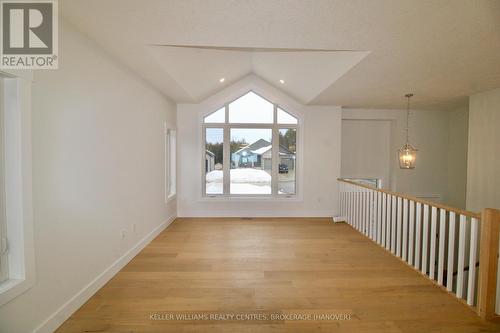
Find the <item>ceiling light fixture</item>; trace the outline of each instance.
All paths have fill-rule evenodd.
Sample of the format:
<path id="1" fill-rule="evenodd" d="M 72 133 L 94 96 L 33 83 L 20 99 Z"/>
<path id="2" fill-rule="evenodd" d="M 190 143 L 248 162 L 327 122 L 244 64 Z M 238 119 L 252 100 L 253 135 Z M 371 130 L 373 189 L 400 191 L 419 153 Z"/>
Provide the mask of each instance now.
<path id="1" fill-rule="evenodd" d="M 414 95 L 410 93 L 405 95 L 407 99 L 407 107 L 406 130 L 406 142 L 399 150 L 399 163 L 401 169 L 415 169 L 417 149 L 409 143 L 409 127 L 410 105 L 410 98 Z"/>
<path id="2" fill-rule="evenodd" d="M 278 81 L 282 84 L 283 84 L 286 82 L 282 79 L 281 79 Z"/>
<path id="3" fill-rule="evenodd" d="M 219 81 L 221 83 L 223 83 L 225 80 L 225 78 L 220 78 Z"/>

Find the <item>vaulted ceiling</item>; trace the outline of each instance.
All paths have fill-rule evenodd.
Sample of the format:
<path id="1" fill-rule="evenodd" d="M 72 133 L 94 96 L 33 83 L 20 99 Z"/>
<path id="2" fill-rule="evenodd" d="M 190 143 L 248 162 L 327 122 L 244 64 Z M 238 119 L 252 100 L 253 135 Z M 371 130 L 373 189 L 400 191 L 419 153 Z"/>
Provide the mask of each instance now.
<path id="1" fill-rule="evenodd" d="M 255 49 L 200 47 L 153 46 L 148 49 L 154 56 L 162 70 L 174 80 L 187 92 L 189 101 L 199 101 L 218 91 L 222 87 L 253 73 L 270 82 L 279 85 L 281 89 L 304 104 L 309 103 L 366 56 L 369 52 L 355 51 L 330 51 Z"/>
<path id="2" fill-rule="evenodd" d="M 428 1 L 406 0 L 313 0 L 214 0 L 206 1 L 184 0 L 106 0 L 60 0 L 60 10 L 65 19 L 106 49 L 118 59 L 166 95 L 176 102 L 197 102 L 250 73 L 254 73 L 305 104 L 331 104 L 352 107 L 381 108 L 404 108 L 404 92 L 415 92 L 414 103 L 416 108 L 442 110 L 451 109 L 465 104 L 469 95 L 500 86 L 500 0 L 432 0 Z"/>

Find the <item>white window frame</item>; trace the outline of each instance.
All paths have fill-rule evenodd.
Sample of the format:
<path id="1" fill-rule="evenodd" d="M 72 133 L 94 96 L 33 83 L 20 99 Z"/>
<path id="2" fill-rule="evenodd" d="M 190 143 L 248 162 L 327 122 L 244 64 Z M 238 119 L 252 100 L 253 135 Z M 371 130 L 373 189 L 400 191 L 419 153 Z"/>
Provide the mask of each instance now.
<path id="1" fill-rule="evenodd" d="M 4 121 L 4 116 L 3 107 L 0 106 L 0 177 L 0 284 L 9 278 L 8 252 L 6 219 L 5 206 L 5 184 L 4 147 L 5 138 Z M 5 101 L 3 79 L 0 75 L 0 101 Z"/>
<path id="2" fill-rule="evenodd" d="M 176 129 L 172 128 L 168 128 L 166 122 L 164 126 L 165 128 L 165 202 L 167 203 L 172 200 L 176 198 L 177 192 L 176 176 L 177 170 L 176 164 L 177 164 L 177 133 Z"/>
<path id="3" fill-rule="evenodd" d="M 8 274 L 7 279 L 0 283 L 0 306 L 4 305 L 33 286 L 35 282 L 35 274 L 32 207 L 31 132 L 31 93 L 32 71 L 0 71 L 0 78 L 3 82 L 1 90 L 3 94 L 0 105 L 0 110 L 4 121 L 3 134 L 5 194 L 5 227 L 7 239 L 6 245 L 8 264 Z"/>
<path id="4" fill-rule="evenodd" d="M 275 103 L 253 90 L 247 92 L 217 108 L 201 117 L 202 139 L 201 169 L 202 173 L 201 178 L 201 194 L 202 198 L 223 198 L 254 199 L 264 198 L 295 199 L 300 198 L 300 194 L 299 173 L 302 166 L 300 165 L 302 151 L 299 142 L 301 134 L 301 118 L 296 115 L 278 103 Z M 279 149 L 272 149 L 271 191 L 271 194 L 230 194 L 230 159 L 231 155 L 230 148 L 230 131 L 232 128 L 253 129 L 272 129 L 272 147 L 279 147 L 279 129 L 295 129 L 296 131 L 295 194 L 278 194 L 279 170 Z M 206 149 L 206 128 L 223 128 L 223 194 L 206 194 L 206 173 L 205 169 Z M 229 123 L 229 105 L 240 98 L 251 92 L 266 100 L 273 105 L 273 123 L 266 124 L 260 123 Z M 220 109 L 224 106 L 225 114 L 225 119 L 224 123 L 205 123 L 204 118 Z M 278 123 L 278 108 L 288 113 L 297 120 L 297 124 L 282 124 Z"/>

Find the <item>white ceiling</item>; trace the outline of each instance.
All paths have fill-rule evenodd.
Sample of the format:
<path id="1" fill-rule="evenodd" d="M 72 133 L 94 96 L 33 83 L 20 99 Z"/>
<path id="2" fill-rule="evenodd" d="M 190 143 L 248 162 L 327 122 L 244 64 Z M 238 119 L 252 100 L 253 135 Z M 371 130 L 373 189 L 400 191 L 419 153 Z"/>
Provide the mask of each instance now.
<path id="1" fill-rule="evenodd" d="M 270 49 L 260 50 L 233 48 L 190 47 L 160 46 L 152 46 L 147 49 L 152 53 L 161 69 L 180 85 L 189 95 L 189 101 L 201 101 L 224 87 L 252 73 L 257 75 L 271 83 L 277 85 L 284 91 L 302 103 L 306 104 L 310 102 L 339 78 L 366 56 L 369 52 L 355 51 L 334 51 L 274 50 Z"/>
<path id="2" fill-rule="evenodd" d="M 67 20 L 104 47 L 111 53 L 173 100 L 179 102 L 194 102 L 202 99 L 234 81 L 252 72 L 304 103 L 311 104 L 332 104 L 350 107 L 385 108 L 400 108 L 405 106 L 404 93 L 414 91 L 413 105 L 417 108 L 442 110 L 455 108 L 466 103 L 469 95 L 500 86 L 500 0 L 380 0 L 376 1 L 358 0 L 255 0 L 251 1 L 221 0 L 200 1 L 192 0 L 106 0 L 60 0 L 61 13 Z M 223 84 L 218 81 L 222 77 L 227 78 Z M 278 79 L 284 79 L 286 84 L 280 84 Z"/>

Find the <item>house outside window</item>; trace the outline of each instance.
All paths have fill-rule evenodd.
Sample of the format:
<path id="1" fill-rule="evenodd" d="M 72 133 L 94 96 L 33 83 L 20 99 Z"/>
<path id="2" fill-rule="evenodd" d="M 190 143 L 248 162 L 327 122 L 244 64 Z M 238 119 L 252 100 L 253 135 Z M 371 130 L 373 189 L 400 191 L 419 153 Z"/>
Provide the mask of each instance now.
<path id="1" fill-rule="evenodd" d="M 203 195 L 211 197 L 218 196 L 273 196 L 290 197 L 297 195 L 297 170 L 299 166 L 297 162 L 297 137 L 300 125 L 298 118 L 283 109 L 278 105 L 251 91 L 207 115 L 203 119 L 203 171 L 202 191 Z"/>

